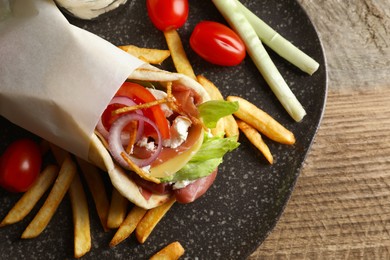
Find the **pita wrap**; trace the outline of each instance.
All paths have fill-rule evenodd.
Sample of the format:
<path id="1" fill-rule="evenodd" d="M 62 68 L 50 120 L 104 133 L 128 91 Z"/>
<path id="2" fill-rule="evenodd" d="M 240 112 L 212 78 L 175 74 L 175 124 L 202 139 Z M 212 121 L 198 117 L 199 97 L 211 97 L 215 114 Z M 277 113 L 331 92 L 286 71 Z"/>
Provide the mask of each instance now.
<path id="1" fill-rule="evenodd" d="M 89 160 L 103 170 L 107 172 L 111 180 L 113 186 L 126 198 L 133 203 L 143 208 L 148 209 L 153 208 L 162 204 L 168 200 L 171 195 L 163 195 L 153 194 L 149 199 L 145 199 L 138 186 L 124 169 L 116 163 L 98 136 L 95 133 L 92 137 L 89 156 Z M 186 76 L 181 74 L 164 71 L 147 64 L 135 70 L 128 78 L 131 80 L 140 80 L 154 82 L 176 82 L 194 90 L 202 97 L 202 102 L 210 100 L 210 97 L 200 84 L 194 80 Z"/>

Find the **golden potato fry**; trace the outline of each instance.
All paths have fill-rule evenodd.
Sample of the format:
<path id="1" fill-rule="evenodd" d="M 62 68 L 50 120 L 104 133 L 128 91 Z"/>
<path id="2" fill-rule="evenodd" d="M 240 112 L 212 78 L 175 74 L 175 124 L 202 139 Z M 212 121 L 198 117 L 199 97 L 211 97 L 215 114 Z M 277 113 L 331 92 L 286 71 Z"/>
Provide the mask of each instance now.
<path id="1" fill-rule="evenodd" d="M 113 187 L 111 198 L 111 202 L 108 214 L 107 221 L 107 227 L 112 229 L 117 228 L 121 225 L 126 216 L 128 207 L 129 201 L 124 197 Z"/>
<path id="2" fill-rule="evenodd" d="M 136 228 L 138 224 L 144 216 L 146 214 L 147 210 L 139 207 L 138 206 L 134 206 L 128 214 L 125 219 L 122 223 L 112 239 L 109 244 L 110 247 L 113 247 L 117 245 L 121 242 L 129 237 L 133 232 Z"/>
<path id="3" fill-rule="evenodd" d="M 69 193 L 73 215 L 74 235 L 74 257 L 79 258 L 83 256 L 90 251 L 91 247 L 91 240 L 90 223 L 88 206 L 86 197 L 81 180 L 79 174 L 76 173 L 71 184 L 69 188 Z"/>
<path id="4" fill-rule="evenodd" d="M 76 164 L 72 160 L 68 154 L 63 162 L 56 180 L 46 200 L 43 205 L 40 209 L 37 214 L 27 227 L 23 233 L 21 237 L 25 239 L 37 237 L 45 228 L 50 221 L 55 212 L 66 193 L 70 185 L 77 170 Z"/>
<path id="5" fill-rule="evenodd" d="M 268 114 L 248 101 L 242 98 L 235 96 L 230 96 L 226 98 L 229 101 L 237 101 L 239 104 L 239 110 L 233 114 L 253 127 L 266 136 L 272 140 L 280 143 L 287 144 L 291 145 L 295 143 L 295 137 L 293 133 L 287 129 L 274 119 Z"/>
<path id="6" fill-rule="evenodd" d="M 177 241 L 171 243 L 162 249 L 150 258 L 150 260 L 175 260 L 179 259 L 183 254 L 184 256 L 185 251 L 182 245 Z"/>
<path id="7" fill-rule="evenodd" d="M 202 75 L 198 75 L 196 79 L 203 87 L 209 95 L 212 100 L 222 100 L 224 99 L 222 94 L 218 88 L 215 84 L 204 76 Z"/>
<path id="8" fill-rule="evenodd" d="M 172 59 L 176 69 L 179 73 L 186 75 L 196 80 L 196 76 L 184 50 L 180 36 L 176 30 L 172 29 L 173 30 L 164 31 L 164 35 L 169 49 L 171 54 Z"/>
<path id="9" fill-rule="evenodd" d="M 11 224 L 21 221 L 24 217 L 28 215 L 39 200 L 42 196 L 49 188 L 53 183 L 55 179 L 58 174 L 58 167 L 55 165 L 49 165 L 41 172 L 38 178 L 30 188 L 23 195 L 13 207 L 6 216 L 0 224 L 0 227 Z"/>
<path id="10" fill-rule="evenodd" d="M 233 115 L 229 115 L 223 118 L 224 122 L 224 127 L 225 135 L 228 137 L 236 137 L 236 141 L 238 141 L 239 137 L 239 129 L 236 121 Z"/>
<path id="11" fill-rule="evenodd" d="M 203 87 L 209 95 L 212 100 L 223 100 L 223 97 L 221 93 L 217 87 L 209 80 L 204 76 L 202 75 L 197 75 L 197 80 Z M 218 120 L 217 124 L 215 128 L 211 129 L 211 133 L 215 136 L 216 136 L 220 135 L 225 136 L 225 120 L 221 119 L 223 120 Z"/>
<path id="12" fill-rule="evenodd" d="M 104 231 L 108 232 L 107 222 L 110 205 L 106 190 L 103 179 L 100 172 L 98 168 L 82 159 L 77 158 L 78 165 L 79 165 L 82 173 L 90 191 L 95 204 L 96 209 L 101 223 L 103 227 Z"/>
<path id="13" fill-rule="evenodd" d="M 269 163 L 273 164 L 273 157 L 269 149 L 269 148 L 262 138 L 259 132 L 254 128 L 243 121 L 237 119 L 237 123 L 239 127 L 243 132 L 248 139 L 265 157 L 267 159 Z"/>
<path id="14" fill-rule="evenodd" d="M 142 48 L 132 45 L 126 45 L 124 46 L 118 46 L 119 48 L 132 55 L 148 63 L 157 65 L 160 64 L 171 55 L 169 50 L 154 49 L 146 48 Z"/>
<path id="15" fill-rule="evenodd" d="M 155 227 L 176 201 L 174 198 L 170 198 L 167 202 L 155 208 L 148 210 L 148 211 L 144 217 L 137 226 L 136 229 L 136 236 L 137 240 L 141 243 L 144 243 L 151 233 Z"/>
<path id="16" fill-rule="evenodd" d="M 216 128 L 212 129 L 211 130 L 211 131 L 213 135 L 217 135 L 222 133 L 228 137 L 231 137 L 235 136 L 237 141 L 239 137 L 239 130 L 235 120 L 233 116 L 229 115 L 218 121 L 217 126 Z M 216 100 L 222 100 L 224 99 L 222 94 L 218 88 L 217 86 L 203 75 L 198 75 L 197 78 L 198 82 L 204 87 L 206 91 L 209 95 L 211 99 Z"/>
<path id="17" fill-rule="evenodd" d="M 75 168 L 74 176 L 72 181 L 69 186 L 69 194 L 71 202 L 73 214 L 74 232 L 74 257 L 79 258 L 83 256 L 90 251 L 91 247 L 90 220 L 89 222 L 89 211 L 87 202 L 83 187 L 79 176 L 76 171 L 77 171 L 77 167 L 75 163 L 71 161 Z M 70 158 L 70 154 L 64 150 L 52 144 L 51 143 L 50 147 L 56 159 L 59 164 L 65 164 Z"/>

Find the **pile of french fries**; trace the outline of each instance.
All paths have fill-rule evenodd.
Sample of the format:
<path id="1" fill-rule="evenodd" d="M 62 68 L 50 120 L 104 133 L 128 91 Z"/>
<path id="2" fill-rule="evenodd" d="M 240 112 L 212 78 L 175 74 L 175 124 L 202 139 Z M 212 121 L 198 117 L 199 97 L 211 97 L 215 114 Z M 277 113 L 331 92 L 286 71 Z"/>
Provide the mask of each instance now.
<path id="1" fill-rule="evenodd" d="M 159 222 L 174 203 L 174 198 L 154 209 L 146 210 L 134 205 L 128 213 L 129 202 L 113 188 L 110 203 L 101 171 L 96 167 L 81 159 L 75 157 L 52 144 L 51 149 L 60 168 L 55 164 L 51 164 L 45 167 L 31 188 L 25 192 L 0 223 L 0 227 L 17 223 L 23 220 L 31 211 L 46 192 L 50 190 L 42 206 L 21 235 L 21 239 L 31 239 L 40 235 L 46 228 L 67 192 L 71 202 L 74 230 L 74 258 L 80 258 L 91 250 L 92 241 L 91 241 L 90 218 L 87 197 L 83 185 L 82 178 L 84 179 L 92 196 L 103 230 L 108 231 L 112 229 L 117 229 L 114 236 L 109 244 L 110 247 L 114 247 L 131 235 L 134 231 L 139 242 L 143 244 Z M 164 256 L 171 256 L 163 259 L 178 259 L 184 252 L 184 248 L 176 241 L 156 253 L 153 259 Z"/>
<path id="2" fill-rule="evenodd" d="M 113 188 L 110 201 L 107 195 L 103 178 L 99 169 L 87 162 L 73 156 L 54 145 L 50 145 L 50 149 L 56 158 L 57 164 L 48 165 L 41 173 L 34 185 L 27 191 L 13 207 L 1 222 L 0 227 L 19 222 L 27 216 L 46 192 L 51 189 L 43 205 L 22 234 L 20 238 L 29 239 L 39 236 L 47 226 L 68 191 L 72 208 L 74 231 L 74 258 L 80 258 L 92 249 L 89 212 L 86 194 L 81 180 L 84 179 L 92 196 L 102 227 L 104 231 L 117 229 L 109 244 L 111 248 L 126 240 L 133 232 L 140 244 L 145 242 L 159 222 L 175 203 L 174 198 L 154 209 L 146 210 L 134 205 L 129 212 L 129 202 Z M 295 143 L 294 135 L 265 112 L 245 99 L 235 96 L 228 96 L 225 100 L 239 102 L 239 110 L 233 115 L 221 119 L 215 128 L 211 130 L 214 135 L 220 135 L 239 138 L 240 129 L 248 139 L 265 157 L 272 165 L 273 157 L 261 134 L 276 142 L 291 145 Z M 121 46 L 119 48 L 151 64 L 158 65 L 171 56 L 177 72 L 184 74 L 198 81 L 210 95 L 211 99 L 220 100 L 225 99 L 218 88 L 204 76 L 195 74 L 185 52 L 179 34 L 175 29 L 164 33 L 169 50 L 164 50 L 141 48 L 133 45 Z M 153 255 L 150 259 L 178 259 L 186 252 L 179 241 L 174 241 Z"/>

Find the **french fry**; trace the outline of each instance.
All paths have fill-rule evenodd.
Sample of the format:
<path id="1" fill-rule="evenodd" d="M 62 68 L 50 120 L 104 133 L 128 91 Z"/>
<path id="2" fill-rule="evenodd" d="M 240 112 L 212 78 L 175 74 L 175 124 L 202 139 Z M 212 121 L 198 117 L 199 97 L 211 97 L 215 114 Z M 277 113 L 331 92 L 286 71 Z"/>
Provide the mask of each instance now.
<path id="1" fill-rule="evenodd" d="M 110 247 L 113 247 L 117 245 L 130 236 L 136 228 L 138 224 L 144 216 L 146 214 L 147 210 L 137 206 L 134 206 L 128 214 L 125 219 L 122 223 L 112 239 L 109 244 Z"/>
<path id="2" fill-rule="evenodd" d="M 136 231 L 136 237 L 137 239 L 141 244 L 144 243 L 156 226 L 176 201 L 174 198 L 172 198 L 165 203 L 155 208 L 148 210 L 148 211 L 138 225 L 137 224 Z"/>
<path id="3" fill-rule="evenodd" d="M 160 64 L 171 55 L 169 50 L 154 49 L 146 48 L 141 48 L 134 45 L 126 45 L 124 46 L 118 46 L 119 48 L 132 55 L 148 63 L 158 65 Z"/>
<path id="4" fill-rule="evenodd" d="M 60 164 L 64 164 L 68 161 L 71 161 L 75 169 L 73 175 L 74 175 L 73 179 L 69 185 L 69 194 L 73 213 L 74 235 L 74 257 L 79 258 L 89 252 L 91 248 L 91 237 L 90 232 L 89 211 L 87 201 L 81 181 L 80 177 L 77 173 L 77 166 L 71 158 L 69 153 L 51 143 L 50 147 L 56 160 Z"/>
<path id="5" fill-rule="evenodd" d="M 198 75 L 197 78 L 197 80 L 203 87 L 209 95 L 212 100 L 222 100 L 224 99 L 222 94 L 219 90 L 217 86 L 203 75 Z"/>
<path id="6" fill-rule="evenodd" d="M 73 215 L 74 235 L 74 257 L 79 258 L 83 256 L 90 251 L 91 247 L 91 239 L 90 226 L 89 213 L 87 201 L 86 197 L 81 180 L 79 174 L 76 173 L 71 184 L 69 188 L 69 193 Z"/>
<path id="7" fill-rule="evenodd" d="M 295 143 L 295 138 L 294 134 L 283 126 L 268 114 L 248 101 L 240 97 L 234 96 L 227 97 L 227 101 L 237 101 L 239 104 L 239 110 L 233 114 L 253 127 L 266 136 L 272 140 L 283 144 L 287 144 L 291 145 Z"/>
<path id="8" fill-rule="evenodd" d="M 77 157 L 77 161 L 85 180 L 86 180 L 87 184 L 93 198 L 98 215 L 104 231 L 108 231 L 107 223 L 109 208 L 110 206 L 109 201 L 105 187 L 104 182 L 98 168 L 89 163 L 82 159 L 78 158 Z"/>
<path id="9" fill-rule="evenodd" d="M 58 175 L 54 184 L 48 196 L 43 205 L 40 209 L 37 214 L 24 231 L 21 236 L 23 239 L 27 239 L 37 237 L 45 228 L 52 218 L 55 212 L 66 193 L 72 181 L 77 169 L 75 164 L 68 155 L 63 162 Z"/>
<path id="10" fill-rule="evenodd" d="M 184 50 L 180 36 L 176 30 L 173 29 L 171 30 L 164 31 L 164 35 L 169 49 L 170 51 L 173 62 L 176 69 L 179 73 L 186 75 L 196 80 L 196 76 Z"/>
<path id="11" fill-rule="evenodd" d="M 236 121 L 233 115 L 229 115 L 223 118 L 224 122 L 224 130 L 227 137 L 236 137 L 236 141 L 238 141 L 239 137 L 239 129 Z"/>
<path id="12" fill-rule="evenodd" d="M 197 80 L 203 87 L 209 95 L 212 100 L 222 100 L 224 99 L 221 93 L 217 87 L 209 80 L 204 76 L 202 75 L 197 75 Z M 221 135 L 225 136 L 225 121 L 226 120 L 222 119 L 220 121 L 219 119 L 215 128 L 211 129 L 211 133 L 215 136 Z"/>
<path id="13" fill-rule="evenodd" d="M 58 174 L 58 167 L 55 165 L 49 165 L 42 171 L 38 178 L 30 188 L 23 195 L 13 207 L 6 216 L 0 224 L 0 227 L 18 222 L 24 219 L 24 217 L 28 215 L 39 200 L 43 195 L 49 188 L 53 183 L 55 179 Z"/>
<path id="14" fill-rule="evenodd" d="M 110 208 L 109 209 L 107 220 L 107 227 L 112 229 L 117 228 L 121 225 L 126 216 L 128 204 L 129 204 L 128 200 L 124 197 L 113 187 L 112 191 Z"/>
<path id="15" fill-rule="evenodd" d="M 273 157 L 269 149 L 269 148 L 262 138 L 259 132 L 254 128 L 243 121 L 237 119 L 237 123 L 239 127 L 251 143 L 263 154 L 270 164 L 273 164 Z"/>
<path id="16" fill-rule="evenodd" d="M 230 115 L 225 117 L 218 121 L 217 126 L 216 128 L 212 129 L 211 130 L 212 134 L 215 135 L 222 133 L 229 137 L 235 136 L 237 141 L 239 137 L 239 130 L 236 122 L 233 116 L 231 115 Z M 204 87 L 206 91 L 209 95 L 211 99 L 216 100 L 222 100 L 224 99 L 222 94 L 218 88 L 217 86 L 203 75 L 198 75 L 197 78 L 198 82 Z"/>
<path id="17" fill-rule="evenodd" d="M 150 260 L 175 260 L 179 259 L 183 254 L 184 256 L 185 251 L 182 245 L 177 241 L 171 243 L 162 249 L 151 257 Z"/>

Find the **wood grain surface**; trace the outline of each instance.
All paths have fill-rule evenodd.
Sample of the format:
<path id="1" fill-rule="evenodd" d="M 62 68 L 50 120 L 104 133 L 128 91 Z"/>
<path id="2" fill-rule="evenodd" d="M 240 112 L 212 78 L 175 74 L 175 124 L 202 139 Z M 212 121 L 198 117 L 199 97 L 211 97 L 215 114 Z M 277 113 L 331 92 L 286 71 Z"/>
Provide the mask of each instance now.
<path id="1" fill-rule="evenodd" d="M 259 259 L 390 259 L 390 0 L 299 0 L 317 28 L 325 49 L 328 67 L 329 90 L 325 114 L 317 136 L 305 163 L 295 189 L 285 211 L 271 234 L 251 256 L 250 260 Z"/>

